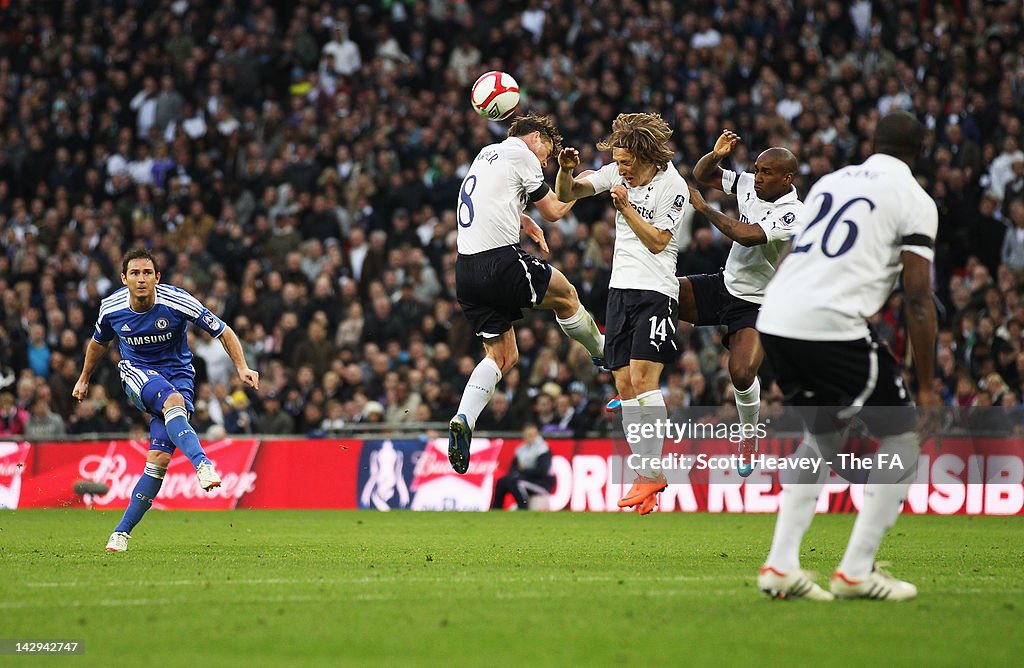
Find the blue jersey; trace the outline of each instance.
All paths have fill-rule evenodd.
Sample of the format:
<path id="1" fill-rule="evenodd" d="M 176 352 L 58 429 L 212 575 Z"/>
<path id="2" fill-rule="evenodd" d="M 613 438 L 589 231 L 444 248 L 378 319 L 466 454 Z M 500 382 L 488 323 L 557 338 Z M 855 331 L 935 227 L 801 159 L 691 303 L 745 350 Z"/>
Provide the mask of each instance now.
<path id="1" fill-rule="evenodd" d="M 225 329 L 225 323 L 186 291 L 169 285 L 157 284 L 155 305 L 147 311 L 139 313 L 130 308 L 128 287 L 124 287 L 102 300 L 93 336 L 94 340 L 104 345 L 119 337 L 120 356 L 136 366 L 156 370 L 169 376 L 185 373 L 191 377 L 195 375 L 191 363 L 193 355 L 187 344 L 187 324 L 191 322 L 214 337 L 219 337 Z"/>

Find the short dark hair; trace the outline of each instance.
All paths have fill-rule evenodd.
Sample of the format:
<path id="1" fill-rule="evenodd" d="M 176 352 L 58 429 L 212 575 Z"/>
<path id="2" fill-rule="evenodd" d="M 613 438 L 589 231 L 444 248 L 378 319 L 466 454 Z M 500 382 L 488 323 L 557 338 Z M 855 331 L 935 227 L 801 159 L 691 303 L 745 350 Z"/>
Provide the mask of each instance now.
<path id="1" fill-rule="evenodd" d="M 770 147 L 762 152 L 759 157 L 764 157 L 776 161 L 778 165 L 784 173 L 796 175 L 799 168 L 799 161 L 791 151 L 784 147 Z"/>
<path id="2" fill-rule="evenodd" d="M 557 154 L 561 150 L 563 138 L 554 122 L 550 117 L 542 115 L 528 115 L 515 118 L 509 128 L 508 137 L 522 137 L 535 131 L 540 132 L 541 136 L 551 142 L 553 147 L 553 153 Z"/>
<path id="3" fill-rule="evenodd" d="M 147 259 L 152 262 L 155 273 L 160 273 L 158 262 L 154 255 L 147 248 L 135 248 L 130 250 L 123 256 L 122 265 L 122 274 L 126 275 L 129 262 L 136 259 Z"/>
<path id="4" fill-rule="evenodd" d="M 888 114 L 881 118 L 876 125 L 874 136 L 874 151 L 892 156 L 908 162 L 915 162 L 923 146 L 926 130 L 923 124 L 913 115 L 904 111 L 896 111 Z"/>

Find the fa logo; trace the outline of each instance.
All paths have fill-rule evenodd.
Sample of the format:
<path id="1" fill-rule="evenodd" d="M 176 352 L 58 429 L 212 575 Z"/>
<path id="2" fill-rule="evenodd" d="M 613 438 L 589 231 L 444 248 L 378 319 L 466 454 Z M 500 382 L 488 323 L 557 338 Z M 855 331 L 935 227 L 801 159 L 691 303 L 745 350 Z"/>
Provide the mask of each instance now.
<path id="1" fill-rule="evenodd" d="M 220 323 L 213 316 L 209 314 L 204 316 L 203 320 L 212 330 L 216 330 L 220 328 Z"/>
<path id="2" fill-rule="evenodd" d="M 160 330 L 166 329 L 168 326 L 168 320 L 164 318 L 158 318 L 155 323 L 156 328 Z"/>

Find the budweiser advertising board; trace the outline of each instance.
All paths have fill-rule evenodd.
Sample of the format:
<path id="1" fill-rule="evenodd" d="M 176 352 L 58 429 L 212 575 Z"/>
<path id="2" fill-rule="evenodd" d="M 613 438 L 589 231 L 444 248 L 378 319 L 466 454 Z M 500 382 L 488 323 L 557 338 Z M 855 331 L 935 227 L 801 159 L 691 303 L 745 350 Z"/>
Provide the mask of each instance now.
<path id="1" fill-rule="evenodd" d="M 519 440 L 474 439 L 471 469 L 463 477 L 454 473 L 447 462 L 447 440 L 307 440 L 226 439 L 205 444 L 225 483 L 213 493 L 199 491 L 190 462 L 176 454 L 154 507 L 167 509 L 302 508 L 348 509 L 481 510 L 489 507 L 495 481 L 508 470 Z M 52 442 L 31 444 L 0 441 L 0 508 L 89 506 L 97 508 L 124 508 L 144 466 L 147 443 L 130 441 Z M 911 513 L 1013 515 L 1024 514 L 1024 460 L 1019 439 L 944 438 L 924 444 L 904 511 Z M 547 504 L 551 510 L 618 512 L 615 502 L 631 479 L 621 445 L 606 439 L 551 440 L 552 470 L 557 482 Z M 733 470 L 694 470 L 686 473 L 687 484 L 671 484 L 661 497 L 662 512 L 776 512 L 780 487 L 777 473 L 756 469 L 751 477 L 742 480 Z M 859 508 L 864 486 L 832 474 L 819 501 L 819 511 L 848 512 Z M 78 496 L 72 489 L 81 480 L 97 481 L 110 486 L 106 495 Z M 771 456 L 792 452 L 793 440 L 766 439 L 761 451 Z M 702 450 L 722 456 L 733 451 L 729 442 L 701 442 Z"/>

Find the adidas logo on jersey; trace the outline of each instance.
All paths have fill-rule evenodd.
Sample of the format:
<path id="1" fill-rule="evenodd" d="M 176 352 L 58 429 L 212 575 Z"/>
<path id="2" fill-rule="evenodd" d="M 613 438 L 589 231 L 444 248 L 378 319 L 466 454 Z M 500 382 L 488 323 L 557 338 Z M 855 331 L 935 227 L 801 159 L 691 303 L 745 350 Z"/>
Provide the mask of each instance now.
<path id="1" fill-rule="evenodd" d="M 126 324 L 124 324 L 120 329 L 120 331 L 125 332 L 130 332 L 131 328 Z"/>

